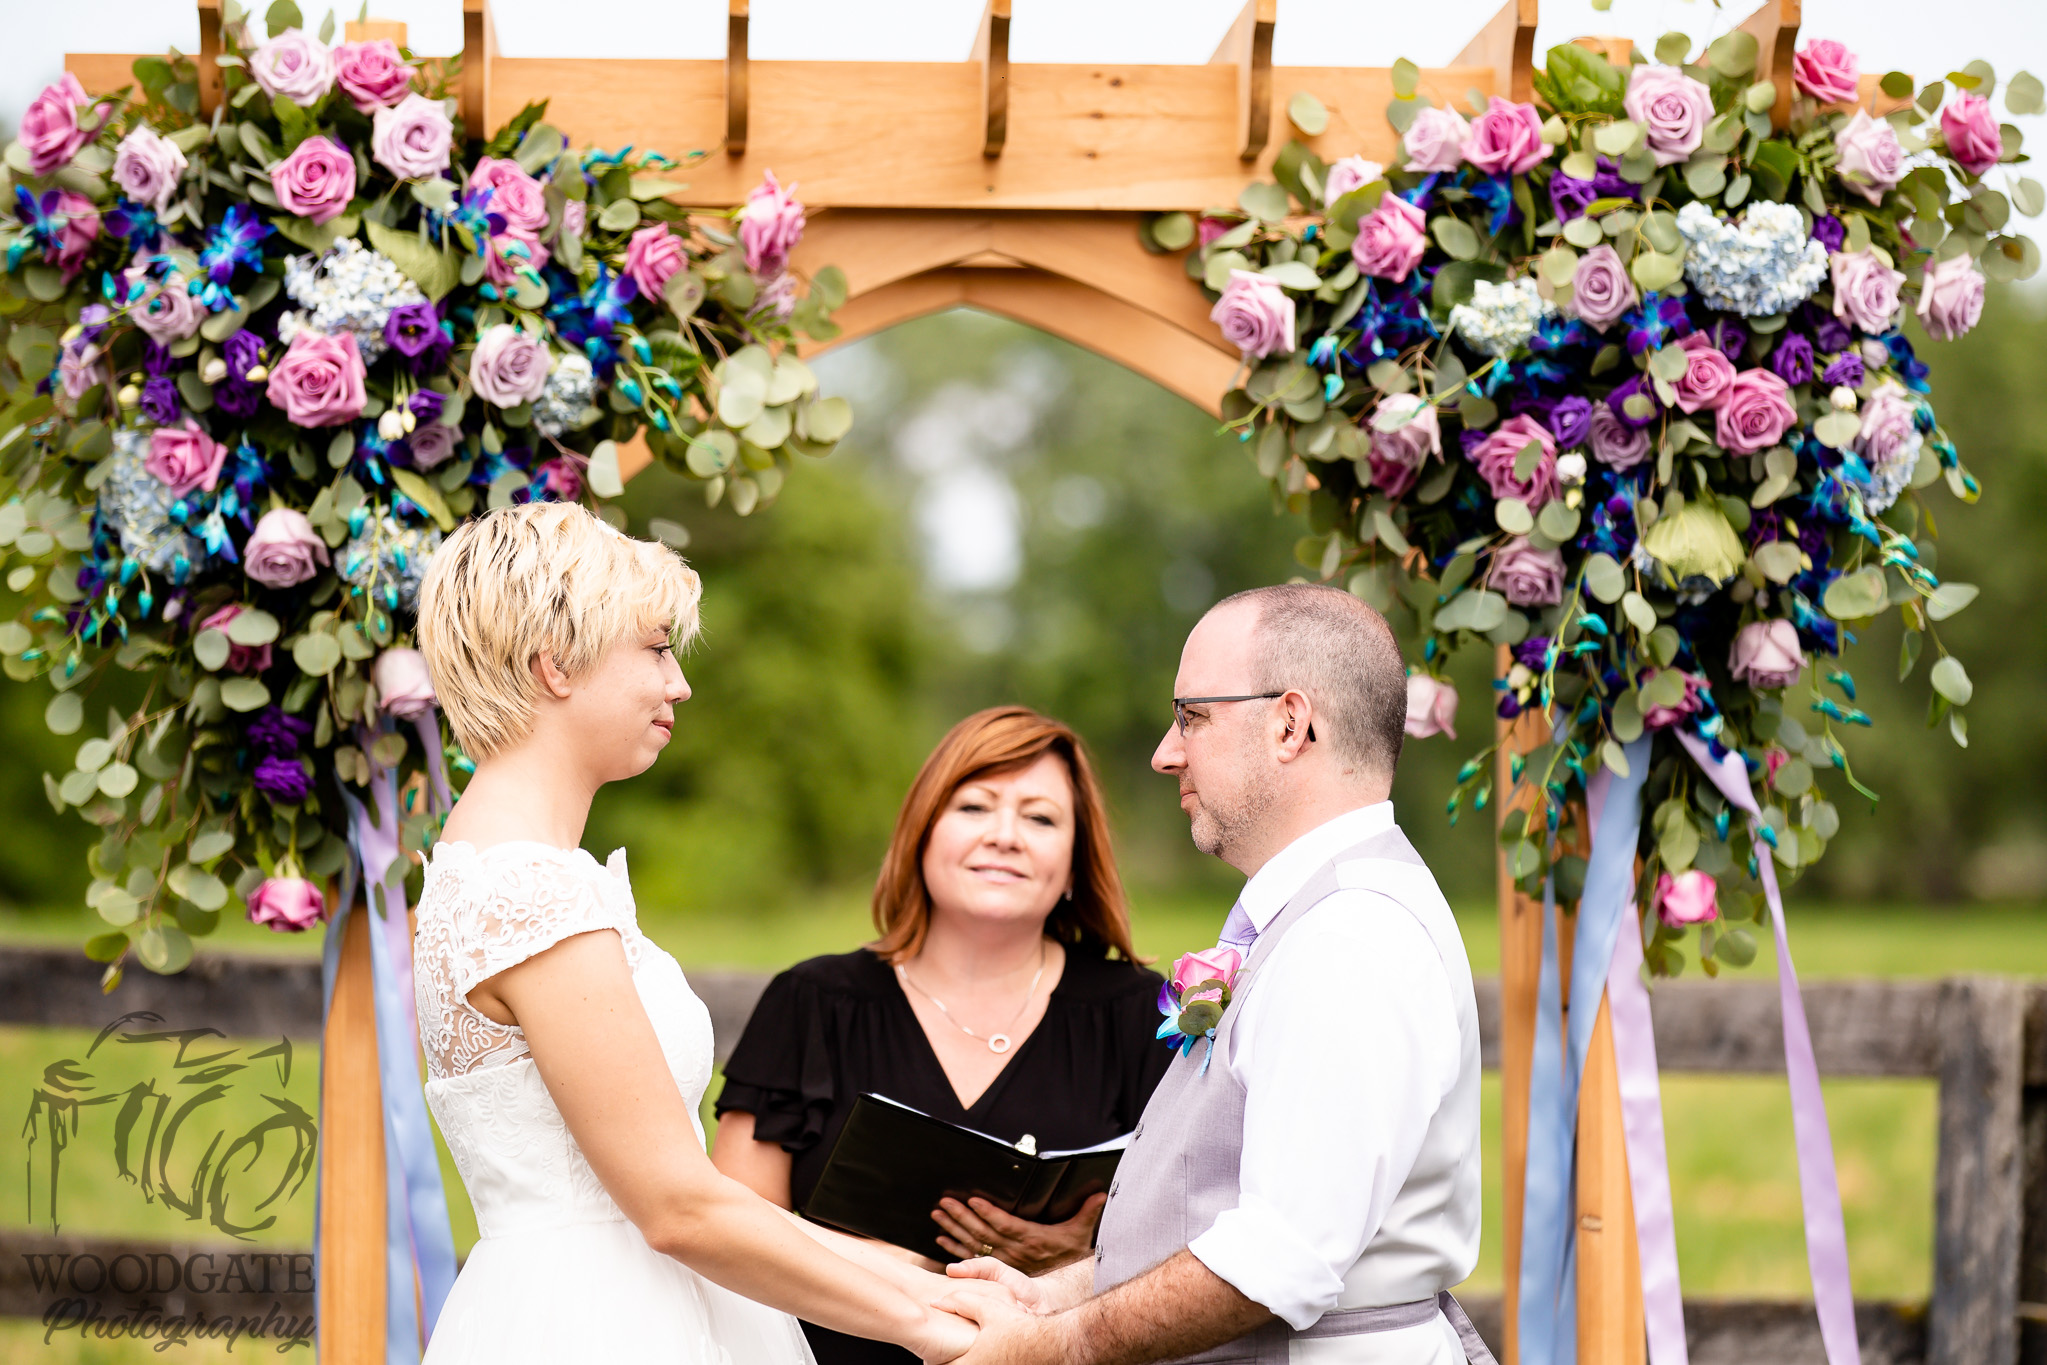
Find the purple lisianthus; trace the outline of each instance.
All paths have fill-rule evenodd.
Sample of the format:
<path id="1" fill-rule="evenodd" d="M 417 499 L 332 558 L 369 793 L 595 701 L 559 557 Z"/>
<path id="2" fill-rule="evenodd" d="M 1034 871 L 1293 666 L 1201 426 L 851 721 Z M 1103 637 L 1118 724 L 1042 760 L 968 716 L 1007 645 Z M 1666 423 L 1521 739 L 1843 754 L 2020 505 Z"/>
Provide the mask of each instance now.
<path id="1" fill-rule="evenodd" d="M 1845 241 L 1846 234 L 1845 225 L 1831 213 L 1816 217 L 1811 230 L 1811 237 L 1822 244 L 1829 253 L 1838 252 Z"/>
<path id="2" fill-rule="evenodd" d="M 1591 203 L 1600 197 L 1595 181 L 1577 179 L 1558 171 L 1550 180 L 1548 190 L 1553 211 L 1559 222 L 1567 222 L 1584 214 Z"/>
<path id="3" fill-rule="evenodd" d="M 313 731 L 312 724 L 285 712 L 273 704 L 265 708 L 252 719 L 245 732 L 248 744 L 265 753 L 286 757 L 296 754 Z"/>
<path id="4" fill-rule="evenodd" d="M 1550 643 L 1549 636 L 1533 636 L 1512 647 L 1512 651 L 1515 661 L 1532 670 L 1539 671 L 1547 667 L 1547 653 Z"/>
<path id="5" fill-rule="evenodd" d="M 1828 311 L 1808 305 L 1808 316 L 1813 334 L 1814 345 L 1817 352 L 1825 354 L 1843 351 L 1851 344 L 1853 334 L 1845 323 Z"/>
<path id="6" fill-rule="evenodd" d="M 174 368 L 176 361 L 167 348 L 150 339 L 145 341 L 143 357 L 145 373 L 151 376 L 165 376 Z"/>
<path id="7" fill-rule="evenodd" d="M 1861 357 L 1852 351 L 1839 356 L 1829 364 L 1822 374 L 1822 382 L 1829 386 L 1844 386 L 1852 389 L 1861 386 L 1866 376 L 1865 366 Z"/>
<path id="8" fill-rule="evenodd" d="M 437 366 L 451 348 L 451 343 L 442 329 L 437 309 L 430 301 L 400 305 L 392 309 L 387 319 L 384 336 L 390 347 L 406 358 L 415 373 Z"/>
<path id="9" fill-rule="evenodd" d="M 299 758 L 266 755 L 256 763 L 252 776 L 253 785 L 266 796 L 282 805 L 302 804 L 312 791 L 312 781 Z"/>
<path id="10" fill-rule="evenodd" d="M 230 376 L 236 381 L 247 381 L 250 370 L 260 363 L 264 349 L 263 338 L 245 329 L 235 332 L 223 345 L 223 356 Z"/>
<path id="11" fill-rule="evenodd" d="M 1813 369 L 1813 345 L 1802 333 L 1788 332 L 1770 357 L 1768 364 L 1772 371 L 1791 385 L 1801 385 L 1811 380 Z"/>
<path id="12" fill-rule="evenodd" d="M 408 405 L 418 422 L 423 425 L 438 422 L 445 407 L 445 396 L 438 392 L 430 389 L 420 389 L 414 393 Z"/>
<path id="13" fill-rule="evenodd" d="M 1601 155 L 1596 160 L 1597 172 L 1592 182 L 1595 191 L 1600 198 L 1640 199 L 1641 187 L 1629 181 L 1620 173 L 1618 162 Z"/>
<path id="14" fill-rule="evenodd" d="M 1582 445 L 1588 436 L 1592 418 L 1592 405 L 1590 399 L 1574 394 L 1558 399 L 1546 417 L 1546 423 L 1561 449 Z"/>
<path id="15" fill-rule="evenodd" d="M 260 386 L 238 379 L 230 378 L 215 386 L 213 391 L 216 408 L 225 415 L 244 420 L 254 416 L 260 406 L 263 392 Z"/>
<path id="16" fill-rule="evenodd" d="M 167 425 L 175 422 L 182 411 L 176 382 L 163 373 L 149 377 L 143 387 L 140 404 L 142 413 L 151 421 L 159 425 Z"/>
<path id="17" fill-rule="evenodd" d="M 1612 412 L 1627 426 L 1637 428 L 1645 427 L 1654 420 L 1660 408 L 1653 387 L 1638 373 L 1616 389 L 1608 396 L 1607 402 Z M 1652 406 L 1649 415 L 1638 418 L 1630 415 L 1625 409 L 1626 400 L 1631 396 L 1638 393 L 1647 398 Z"/>
<path id="18" fill-rule="evenodd" d="M 1708 334 L 1715 345 L 1730 362 L 1739 363 L 1749 338 L 1746 327 L 1730 319 L 1723 318 L 1715 321 L 1707 328 Z"/>

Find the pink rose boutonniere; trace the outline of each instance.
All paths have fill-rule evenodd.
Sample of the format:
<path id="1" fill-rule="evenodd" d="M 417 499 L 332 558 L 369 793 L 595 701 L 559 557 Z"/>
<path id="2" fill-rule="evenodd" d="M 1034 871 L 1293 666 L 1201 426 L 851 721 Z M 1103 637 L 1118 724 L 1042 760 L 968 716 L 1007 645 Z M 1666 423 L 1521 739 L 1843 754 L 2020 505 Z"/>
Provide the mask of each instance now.
<path id="1" fill-rule="evenodd" d="M 1155 1035 L 1186 1055 L 1200 1038 L 1208 1038 L 1213 1049 L 1214 1032 L 1228 1006 L 1243 963 L 1242 955 L 1235 949 L 1221 947 L 1184 954 L 1175 964 L 1170 979 L 1162 986 L 1157 1003 L 1165 1019 Z M 1206 1069 L 1208 1058 L 1204 1057 L 1202 1069 Z"/>

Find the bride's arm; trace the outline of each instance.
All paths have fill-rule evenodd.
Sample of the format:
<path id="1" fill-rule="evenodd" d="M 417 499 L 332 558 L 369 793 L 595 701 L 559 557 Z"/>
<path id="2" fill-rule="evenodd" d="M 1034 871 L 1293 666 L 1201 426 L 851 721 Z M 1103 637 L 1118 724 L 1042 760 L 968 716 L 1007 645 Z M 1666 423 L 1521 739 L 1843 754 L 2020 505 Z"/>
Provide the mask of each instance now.
<path id="1" fill-rule="evenodd" d="M 472 994 L 503 1005 L 522 1029 L 537 1068 L 571 1132 L 612 1198 L 652 1246 L 736 1293 L 838 1331 L 898 1344 L 929 1359 L 947 1360 L 968 1346 L 974 1330 L 959 1319 L 930 1308 L 868 1267 L 827 1250 L 769 1202 L 716 1170 L 694 1137 L 690 1113 L 672 1078 L 615 932 L 579 933 L 497 975 Z"/>

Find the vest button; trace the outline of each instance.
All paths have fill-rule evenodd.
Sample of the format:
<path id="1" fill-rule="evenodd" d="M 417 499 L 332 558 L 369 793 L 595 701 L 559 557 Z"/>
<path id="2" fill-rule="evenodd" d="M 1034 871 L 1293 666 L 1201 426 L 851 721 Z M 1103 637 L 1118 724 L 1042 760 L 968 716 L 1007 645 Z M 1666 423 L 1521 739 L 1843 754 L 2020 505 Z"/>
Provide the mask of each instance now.
<path id="1" fill-rule="evenodd" d="M 1109 1196 L 1113 1198 L 1120 1192 L 1120 1182 L 1112 1182 L 1109 1192 Z"/>
<path id="2" fill-rule="evenodd" d="M 1133 1132 L 1133 1141 L 1142 1137 L 1144 1126 L 1141 1120 L 1136 1126 Z"/>

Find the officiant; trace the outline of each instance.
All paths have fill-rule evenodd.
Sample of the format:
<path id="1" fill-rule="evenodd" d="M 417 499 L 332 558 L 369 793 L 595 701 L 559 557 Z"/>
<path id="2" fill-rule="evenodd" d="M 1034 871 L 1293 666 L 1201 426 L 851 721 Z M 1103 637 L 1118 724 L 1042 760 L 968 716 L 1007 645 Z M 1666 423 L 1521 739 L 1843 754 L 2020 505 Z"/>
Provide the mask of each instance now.
<path id="1" fill-rule="evenodd" d="M 1081 1149 L 1132 1131 L 1172 1055 L 1156 1038 L 1160 978 L 1137 963 L 1103 798 L 1085 747 L 1070 727 L 1021 706 L 986 709 L 957 723 L 927 758 L 903 803 L 873 894 L 877 940 L 853 952 L 809 959 L 774 978 L 726 1066 L 713 1159 L 721 1170 L 786 1208 L 803 1209 L 858 1095 L 873 1091 L 944 1120 L 1015 1142 L 1030 1136 L 1037 1150 Z M 1028 1223 L 976 1198 L 970 1206 L 949 1198 L 930 1213 L 941 1245 L 955 1257 L 994 1256 L 1031 1275 L 1089 1256 L 1103 1198 L 1097 1194 L 1067 1223 Z M 820 1365 L 909 1361 L 903 1350 L 804 1325 Z"/>

